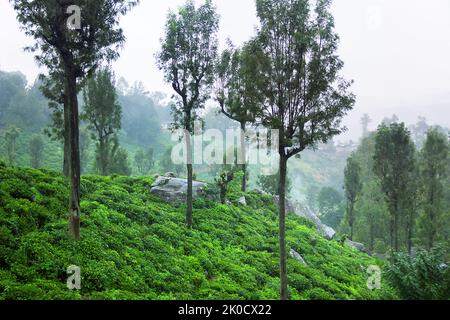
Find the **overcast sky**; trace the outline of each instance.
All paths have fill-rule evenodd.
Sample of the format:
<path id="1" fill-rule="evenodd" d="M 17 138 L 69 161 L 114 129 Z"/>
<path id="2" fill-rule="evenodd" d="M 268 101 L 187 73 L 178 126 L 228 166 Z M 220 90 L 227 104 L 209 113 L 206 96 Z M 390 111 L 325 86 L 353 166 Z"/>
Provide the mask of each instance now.
<path id="1" fill-rule="evenodd" d="M 345 64 L 343 74 L 346 78 L 355 80 L 353 90 L 357 97 L 355 109 L 345 121 L 353 132 L 359 134 L 359 118 L 364 113 L 369 113 L 374 120 L 373 127 L 384 117 L 396 113 L 402 120 L 411 123 L 420 115 L 424 115 L 433 123 L 438 123 L 450 127 L 450 0 L 335 0 L 333 6 L 337 32 L 341 39 L 339 53 Z M 113 65 L 117 77 L 124 76 L 129 83 L 141 80 L 149 91 L 159 91 L 170 92 L 170 86 L 164 83 L 162 75 L 155 66 L 154 54 L 159 48 L 159 40 L 162 35 L 168 10 L 178 8 L 185 0 L 142 0 L 140 5 L 120 21 L 127 39 L 120 59 Z M 28 81 L 32 82 L 39 72 L 31 54 L 23 52 L 22 48 L 33 42 L 19 30 L 14 12 L 7 0 L 0 0 L 0 69 L 8 71 L 20 71 L 27 76 Z M 220 39 L 223 46 L 228 36 L 237 46 L 253 35 L 257 19 L 255 15 L 254 0 L 215 0 L 221 18 L 220 29 Z"/>

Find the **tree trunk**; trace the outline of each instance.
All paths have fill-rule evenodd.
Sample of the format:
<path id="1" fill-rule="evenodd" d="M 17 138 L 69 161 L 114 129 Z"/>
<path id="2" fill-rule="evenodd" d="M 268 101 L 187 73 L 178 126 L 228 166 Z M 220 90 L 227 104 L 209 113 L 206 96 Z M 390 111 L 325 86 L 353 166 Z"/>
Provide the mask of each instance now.
<path id="1" fill-rule="evenodd" d="M 15 140 L 14 138 L 11 142 L 11 145 L 9 149 L 8 156 L 9 165 L 12 166 L 14 165 L 15 149 Z"/>
<path id="2" fill-rule="evenodd" d="M 70 68 L 66 68 L 66 92 L 68 100 L 69 112 L 69 123 L 70 131 L 69 129 L 70 151 L 70 175 L 71 185 L 69 211 L 69 231 L 72 237 L 76 240 L 80 239 L 80 173 L 79 141 L 79 124 L 78 105 L 76 85 L 76 77 L 74 71 Z"/>
<path id="3" fill-rule="evenodd" d="M 69 108 L 67 94 L 65 94 L 64 97 L 64 106 L 63 104 L 64 112 L 64 120 L 63 118 L 64 124 L 63 140 L 64 148 L 64 149 L 63 172 L 64 176 L 69 177 L 70 173 L 70 143 L 69 132 L 70 128 L 69 119 Z"/>
<path id="4" fill-rule="evenodd" d="M 390 219 L 390 243 L 391 249 L 394 249 L 394 223 L 395 225 L 394 220 L 395 213 L 393 212 L 391 212 Z"/>
<path id="5" fill-rule="evenodd" d="M 108 175 L 107 164 L 107 152 L 108 152 L 107 148 L 107 144 L 108 144 L 105 140 L 105 138 L 100 138 L 99 141 L 99 160 L 100 172 L 102 176 L 106 176 Z"/>
<path id="6" fill-rule="evenodd" d="M 241 122 L 241 133 L 240 137 L 241 151 L 241 163 L 243 175 L 242 180 L 241 191 L 246 193 L 247 175 L 246 154 L 245 139 L 246 126 L 246 122 Z"/>
<path id="7" fill-rule="evenodd" d="M 396 208 L 394 215 L 394 248 L 397 253 L 399 250 L 399 243 L 398 234 L 399 236 L 398 230 L 399 224 L 398 226 L 399 220 L 399 205 L 397 199 L 396 202 L 395 208 Z"/>
<path id="8" fill-rule="evenodd" d="M 374 222 L 372 221 L 371 220 L 369 228 L 370 232 L 369 237 L 369 248 L 372 253 L 374 250 L 374 243 L 375 237 Z"/>
<path id="9" fill-rule="evenodd" d="M 185 133 L 186 139 L 186 143 L 187 175 L 187 180 L 188 186 L 187 184 L 186 211 L 186 224 L 188 227 L 192 227 L 193 223 L 193 194 L 192 186 L 193 176 L 192 157 L 192 153 L 190 125 L 190 112 L 186 117 L 186 129 Z"/>
<path id="10" fill-rule="evenodd" d="M 226 192 L 227 186 L 220 186 L 220 198 L 221 204 L 225 204 L 226 200 Z"/>
<path id="11" fill-rule="evenodd" d="M 353 203 L 350 203 L 349 208 L 349 221 L 350 233 L 350 237 L 349 237 L 351 241 L 353 241 L 354 227 L 353 207 L 354 206 Z"/>
<path id="12" fill-rule="evenodd" d="M 408 253 L 411 257 L 412 251 L 412 242 L 413 224 L 413 220 L 412 213 L 411 216 L 410 215 L 408 223 L 407 238 L 408 236 L 407 241 Z"/>
<path id="13" fill-rule="evenodd" d="M 286 229 L 286 210 L 285 206 L 286 196 L 286 187 L 287 163 L 287 159 L 284 154 L 280 154 L 279 182 L 279 235 L 280 257 L 280 282 L 281 286 L 280 293 L 280 300 L 288 300 L 288 293 L 287 266 L 286 243 L 285 235 Z"/>
<path id="14" fill-rule="evenodd" d="M 436 232 L 435 211 L 436 206 L 435 201 L 435 197 L 434 186 L 432 186 L 430 191 L 429 204 L 428 213 L 430 222 L 429 220 L 430 227 L 428 237 L 428 249 L 430 250 L 433 248 L 435 239 Z"/>

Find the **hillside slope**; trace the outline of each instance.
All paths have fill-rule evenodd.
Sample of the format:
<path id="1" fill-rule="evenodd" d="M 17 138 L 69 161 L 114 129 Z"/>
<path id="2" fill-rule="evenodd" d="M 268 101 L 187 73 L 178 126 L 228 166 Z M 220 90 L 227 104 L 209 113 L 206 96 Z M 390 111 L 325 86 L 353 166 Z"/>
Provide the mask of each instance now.
<path id="1" fill-rule="evenodd" d="M 195 200 L 194 228 L 190 230 L 184 227 L 184 210 L 161 202 L 149 193 L 152 178 L 135 178 L 86 176 L 82 180 L 82 241 L 75 242 L 68 238 L 66 211 L 68 183 L 64 177 L 52 171 L 13 168 L 0 164 L 0 299 L 278 299 L 278 248 L 276 207 L 270 197 L 247 193 L 248 206 L 226 206 L 200 199 Z M 327 241 L 317 234 L 308 222 L 292 215 L 288 218 L 287 233 L 288 251 L 291 247 L 304 257 L 307 267 L 291 257 L 288 262 L 290 291 L 292 299 L 384 299 L 395 298 L 393 291 L 384 282 L 381 290 L 370 291 L 366 286 L 368 265 L 381 264 L 373 258 L 343 246 L 335 241 Z M 72 264 L 81 267 L 81 291 L 69 291 L 66 287 L 66 268 Z M 231 198 L 240 196 L 233 185 Z"/>

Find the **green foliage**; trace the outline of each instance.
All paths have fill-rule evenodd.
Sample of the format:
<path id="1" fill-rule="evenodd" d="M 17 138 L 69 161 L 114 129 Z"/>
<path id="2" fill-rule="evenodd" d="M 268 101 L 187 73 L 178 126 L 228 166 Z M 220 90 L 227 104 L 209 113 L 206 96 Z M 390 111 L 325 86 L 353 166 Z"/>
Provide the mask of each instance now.
<path id="1" fill-rule="evenodd" d="M 91 77 L 87 81 L 83 94 L 84 102 L 84 108 L 82 116 L 83 120 L 87 121 L 88 125 L 88 129 L 92 131 L 92 138 L 97 141 L 96 165 L 101 175 L 107 175 L 111 172 L 111 168 L 117 147 L 118 142 L 117 133 L 121 127 L 122 108 L 118 102 L 115 87 L 114 73 L 109 69 L 105 68 L 98 71 Z"/>
<path id="2" fill-rule="evenodd" d="M 175 172 L 177 176 L 179 176 L 183 173 L 185 172 L 185 166 L 181 164 L 174 164 L 171 157 L 172 150 L 172 146 L 168 146 L 165 150 L 160 161 L 160 166 L 164 172 Z"/>
<path id="3" fill-rule="evenodd" d="M 220 198 L 221 204 L 225 204 L 226 200 L 226 196 L 228 189 L 228 187 L 229 183 L 233 181 L 235 173 L 237 170 L 237 166 L 233 165 L 229 165 L 223 164 L 221 170 L 218 175 L 215 179 L 215 182 L 219 189 Z"/>
<path id="4" fill-rule="evenodd" d="M 109 166 L 109 172 L 112 174 L 116 174 L 120 175 L 127 176 L 131 175 L 131 169 L 129 165 L 128 158 L 128 154 L 126 150 L 120 147 L 116 144 L 113 148 Z"/>
<path id="5" fill-rule="evenodd" d="M 252 54 L 251 47 L 246 45 L 241 49 L 236 49 L 229 43 L 229 47 L 223 51 L 215 66 L 216 80 L 216 87 L 215 97 L 220 107 L 221 112 L 227 117 L 239 123 L 240 128 L 245 131 L 246 123 L 254 123 L 262 101 L 262 97 L 258 92 L 253 70 L 255 62 Z"/>
<path id="6" fill-rule="evenodd" d="M 144 150 L 140 149 L 136 152 L 134 159 L 137 168 L 140 175 L 144 175 L 148 173 L 150 169 L 154 167 L 155 163 L 154 156 L 154 150 L 153 148 L 149 148 L 146 153 Z"/>
<path id="7" fill-rule="evenodd" d="M 9 112 L 15 111 L 10 109 L 10 104 L 13 99 L 17 96 L 24 91 L 27 83 L 26 78 L 22 73 L 16 72 L 12 73 L 8 72 L 0 71 L 0 126 L 4 127 L 7 123 L 11 124 L 10 121 Z"/>
<path id="8" fill-rule="evenodd" d="M 342 195 L 336 190 L 330 187 L 323 187 L 317 196 L 317 202 L 320 215 L 322 222 L 336 230 L 344 216 L 344 199 Z"/>
<path id="9" fill-rule="evenodd" d="M 257 185 L 265 192 L 272 195 L 279 195 L 279 174 L 274 174 L 276 175 L 259 175 L 258 178 Z M 286 178 L 286 193 L 289 194 L 292 189 L 292 181 L 291 179 L 288 175 Z"/>
<path id="10" fill-rule="evenodd" d="M 40 168 L 42 164 L 44 147 L 44 142 L 41 136 L 39 135 L 35 135 L 33 136 L 32 136 L 29 143 L 30 155 L 30 161 L 31 167 L 36 168 Z"/>
<path id="11" fill-rule="evenodd" d="M 10 165 L 14 165 L 15 164 L 16 154 L 16 150 L 17 140 L 22 130 L 14 126 L 9 126 L 5 131 L 3 134 L 8 161 Z"/>
<path id="12" fill-rule="evenodd" d="M 166 82 L 172 85 L 178 99 L 172 107 L 174 128 L 182 128 L 191 133 L 193 126 L 192 121 L 198 116 L 197 111 L 202 108 L 209 97 L 210 88 L 213 82 L 214 72 L 214 63 L 217 55 L 218 45 L 217 33 L 219 24 L 219 17 L 212 1 L 208 0 L 197 8 L 192 0 L 188 0 L 176 13 L 172 12 L 168 14 L 164 36 L 161 42 L 161 50 L 157 55 L 158 66 L 164 73 Z"/>
<path id="13" fill-rule="evenodd" d="M 414 199 L 414 193 L 411 187 L 413 184 L 416 170 L 415 153 L 415 147 L 410 138 L 410 133 L 405 127 L 404 123 L 393 123 L 388 126 L 383 124 L 379 127 L 375 137 L 374 172 L 380 180 L 381 188 L 386 197 L 387 202 L 390 215 L 390 228 L 391 232 L 390 236 L 391 244 L 391 248 L 397 251 L 400 249 L 400 237 L 399 233 L 402 219 L 407 215 L 410 208 L 408 206 Z"/>
<path id="14" fill-rule="evenodd" d="M 362 188 L 361 175 L 361 168 L 359 164 L 356 160 L 352 154 L 347 160 L 347 165 L 344 171 L 344 185 L 345 195 L 347 203 L 346 218 L 350 228 L 350 240 L 354 239 L 353 238 L 354 231 L 355 215 L 354 208 L 356 200 L 360 193 Z"/>
<path id="15" fill-rule="evenodd" d="M 450 269 L 448 265 L 444 263 L 445 255 L 445 249 L 441 247 L 428 251 L 420 250 L 414 258 L 404 253 L 394 253 L 387 275 L 403 299 L 408 299 L 450 299 Z"/>
<path id="16" fill-rule="evenodd" d="M 422 213 L 419 218 L 418 224 L 421 241 L 428 249 L 432 248 L 436 242 L 443 239 L 444 231 L 446 228 L 450 228 L 449 221 L 445 219 L 445 214 L 450 203 L 445 201 L 445 184 L 449 179 L 450 169 L 449 165 L 450 153 L 450 146 L 447 136 L 442 132 L 436 128 L 431 128 L 427 134 L 423 149 L 421 150 L 419 163 L 420 169 L 420 176 L 422 187 L 424 204 Z"/>
<path id="17" fill-rule="evenodd" d="M 278 295 L 278 243 L 277 208 L 270 196 L 247 192 L 248 206 L 223 205 L 207 200 L 199 201 L 194 208 L 195 225 L 192 229 L 185 228 L 183 208 L 177 208 L 162 202 L 150 194 L 149 187 L 155 179 L 147 178 L 85 176 L 81 181 L 82 203 L 81 240 L 75 243 L 67 234 L 66 199 L 69 189 L 69 181 L 55 172 L 7 167 L 0 164 L 0 299 L 121 299 L 276 299 Z M 369 265 L 380 264 L 377 260 L 332 241 L 325 240 L 296 216 L 290 216 L 287 225 L 287 245 L 303 255 L 308 264 L 308 268 L 294 259 L 288 260 L 290 290 L 292 299 L 388 299 L 396 297 L 387 283 L 379 291 L 369 291 L 366 286 L 367 275 L 365 271 Z M 81 291 L 69 291 L 66 287 L 66 269 L 70 264 L 81 267 Z M 228 189 L 233 200 L 242 194 L 239 181 L 233 181 Z"/>

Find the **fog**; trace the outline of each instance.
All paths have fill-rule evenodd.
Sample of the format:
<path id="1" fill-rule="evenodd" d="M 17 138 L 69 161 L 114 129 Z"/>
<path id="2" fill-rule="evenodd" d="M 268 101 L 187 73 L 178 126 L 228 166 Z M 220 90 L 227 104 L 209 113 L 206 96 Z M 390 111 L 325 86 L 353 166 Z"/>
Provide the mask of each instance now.
<path id="1" fill-rule="evenodd" d="M 371 129 L 375 128 L 382 118 L 396 114 L 403 122 L 414 123 L 418 116 L 425 116 L 431 124 L 438 124 L 450 127 L 450 0 L 335 0 L 333 6 L 337 32 L 341 39 L 339 53 L 341 58 L 345 63 L 343 74 L 346 78 L 355 80 L 353 91 L 357 97 L 355 108 L 344 120 L 350 131 L 336 140 L 356 139 L 361 133 L 359 118 L 365 113 L 369 113 L 372 119 Z M 164 83 L 162 73 L 156 68 L 154 55 L 159 48 L 159 40 L 163 34 L 165 19 L 169 9 L 175 10 L 184 0 L 144 0 L 120 22 L 128 39 L 119 59 L 113 65 L 117 77 L 123 76 L 129 82 L 142 81 L 149 91 L 161 91 L 171 94 L 170 86 Z M 7 0 L 0 0 L 0 69 L 7 71 L 20 71 L 26 75 L 29 82 L 33 81 L 40 72 L 45 72 L 36 66 L 32 54 L 23 52 L 23 48 L 34 42 L 20 31 L 13 9 Z M 220 39 L 222 46 L 229 37 L 237 46 L 252 36 L 257 22 L 253 0 L 215 0 L 221 18 L 220 31 Z"/>

